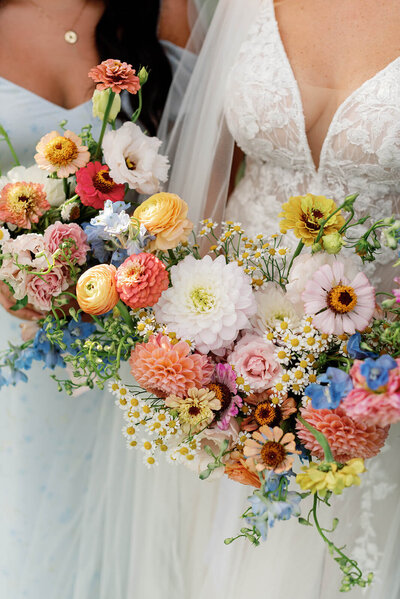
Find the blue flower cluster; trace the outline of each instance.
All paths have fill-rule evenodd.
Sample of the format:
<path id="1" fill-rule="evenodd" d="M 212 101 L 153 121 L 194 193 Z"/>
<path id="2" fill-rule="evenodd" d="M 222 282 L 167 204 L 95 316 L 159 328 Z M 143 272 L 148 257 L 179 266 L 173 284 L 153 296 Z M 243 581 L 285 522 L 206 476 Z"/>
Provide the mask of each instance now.
<path id="1" fill-rule="evenodd" d="M 328 367 L 327 372 L 317 376 L 318 383 L 312 383 L 306 387 L 304 392 L 312 401 L 312 407 L 315 409 L 334 409 L 338 407 L 342 399 L 350 392 L 353 387 L 352 379 L 345 371 L 332 367 Z"/>
<path id="2" fill-rule="evenodd" d="M 375 360 L 370 358 L 366 359 L 360 367 L 360 373 L 365 377 L 368 387 L 373 391 L 377 390 L 388 383 L 390 371 L 397 367 L 397 362 L 389 355 L 384 354 Z"/>

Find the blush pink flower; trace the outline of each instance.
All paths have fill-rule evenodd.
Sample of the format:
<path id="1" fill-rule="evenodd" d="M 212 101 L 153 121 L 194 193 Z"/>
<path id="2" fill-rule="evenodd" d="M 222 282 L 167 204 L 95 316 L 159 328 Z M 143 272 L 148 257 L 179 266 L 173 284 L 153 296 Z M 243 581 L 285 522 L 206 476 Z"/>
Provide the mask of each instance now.
<path id="1" fill-rule="evenodd" d="M 243 404 L 243 399 L 237 394 L 236 376 L 231 366 L 227 364 L 220 363 L 216 365 L 214 374 L 211 383 L 207 385 L 207 388 L 213 391 L 221 404 L 221 408 L 218 415 L 216 416 L 218 429 L 227 430 L 230 425 L 231 419 L 235 417 L 238 413 L 240 408 Z"/>
<path id="2" fill-rule="evenodd" d="M 314 326 L 323 333 L 339 335 L 346 333 L 351 335 L 358 331 L 363 331 L 368 325 L 373 315 L 375 307 L 375 291 L 363 273 L 358 273 L 352 281 L 346 275 L 344 262 L 335 261 L 332 265 L 326 264 L 319 268 L 307 283 L 302 294 L 306 314 L 314 315 L 313 322 Z"/>
<path id="3" fill-rule="evenodd" d="M 124 185 L 115 183 L 109 173 L 109 167 L 97 161 L 95 162 L 90 162 L 84 167 L 78 170 L 76 174 L 77 185 L 75 191 L 79 196 L 82 204 L 93 207 L 100 210 L 104 208 L 104 204 L 106 200 L 111 200 L 112 202 L 123 201 L 125 193 L 125 189 Z"/>
<path id="4" fill-rule="evenodd" d="M 82 145 L 82 139 L 71 131 L 67 130 L 61 135 L 56 131 L 51 132 L 42 137 L 36 147 L 37 153 L 34 158 L 38 166 L 42 169 L 56 174 L 60 178 L 64 178 L 73 174 L 79 169 L 85 166 L 91 157 L 87 147 Z"/>
<path id="5" fill-rule="evenodd" d="M 370 458 L 378 454 L 384 444 L 390 427 L 383 427 L 357 422 L 350 417 L 342 406 L 332 410 L 322 409 L 316 410 L 309 405 L 300 411 L 303 418 L 313 427 L 324 434 L 327 439 L 333 454 L 334 459 L 339 462 L 344 463 L 353 458 Z M 296 427 L 298 436 L 303 445 L 318 459 L 324 459 L 324 453 L 322 448 L 311 433 L 298 421 Z"/>
<path id="6" fill-rule="evenodd" d="M 156 257 L 152 254 L 145 253 L 141 253 L 127 258 L 117 270 L 116 277 L 117 290 L 123 302 L 133 309 L 152 306 L 157 302 L 163 291 L 168 288 L 169 280 L 169 276 L 164 264 Z"/>
<path id="7" fill-rule="evenodd" d="M 32 224 L 38 222 L 40 217 L 51 207 L 47 200 L 43 184 L 27 182 L 18 182 L 16 183 L 9 183 L 4 186 L 0 194 L 0 220 L 17 226 L 26 229 L 31 229 Z"/>
<path id="8" fill-rule="evenodd" d="M 62 268 L 56 267 L 46 274 L 39 276 L 29 274 L 27 277 L 26 292 L 28 298 L 28 302 L 36 309 L 40 311 L 49 311 L 51 308 L 53 298 L 58 296 L 69 287 L 69 283 Z"/>
<path id="9" fill-rule="evenodd" d="M 23 299 L 26 295 L 26 287 L 28 278 L 29 270 L 38 271 L 47 271 L 49 258 L 43 236 L 38 234 L 28 233 L 9 240 L 3 243 L 2 248 L 2 252 L 4 256 L 0 269 L 0 279 L 10 284 L 14 291 L 13 295 L 16 300 Z M 21 269 L 19 265 L 26 267 Z"/>
<path id="10" fill-rule="evenodd" d="M 86 262 L 86 255 L 90 248 L 87 242 L 87 236 L 81 227 L 75 223 L 64 224 L 58 221 L 47 228 L 44 234 L 44 241 L 49 251 L 52 255 L 60 248 L 65 251 L 71 262 L 82 265 Z M 67 261 L 65 255 L 61 254 L 57 258 L 58 263 L 64 263 Z"/>
<path id="11" fill-rule="evenodd" d="M 400 360 L 398 357 L 396 360 L 398 366 L 390 370 L 388 383 L 375 392 L 368 388 L 365 378 L 360 371 L 361 361 L 356 360 L 350 372 L 353 380 L 354 387 L 346 397 L 342 401 L 341 405 L 348 415 L 357 422 L 384 427 L 400 420 Z"/>
<path id="12" fill-rule="evenodd" d="M 211 380 L 213 372 L 213 367 L 205 356 L 195 353 L 190 355 L 190 346 L 184 340 L 173 345 L 168 336 L 158 334 L 150 337 L 147 343 L 137 344 L 131 354 L 130 361 L 131 373 L 143 388 L 160 397 L 166 397 L 171 394 L 183 398 L 191 387 L 204 388 Z"/>
<path id="13" fill-rule="evenodd" d="M 97 83 L 96 89 L 101 90 L 109 89 L 118 94 L 123 90 L 127 90 L 129 93 L 136 94 L 141 87 L 139 77 L 135 74 L 136 72 L 130 64 L 114 59 L 107 59 L 89 71 L 88 75 L 93 81 Z"/>
<path id="14" fill-rule="evenodd" d="M 400 288 L 398 288 L 393 290 L 393 293 L 395 297 L 396 301 L 396 303 L 400 303 Z M 395 277 L 394 282 L 398 285 L 400 285 L 400 277 Z"/>
<path id="15" fill-rule="evenodd" d="M 235 369 L 236 373 L 241 375 L 250 386 L 253 391 L 260 392 L 272 387 L 281 372 L 281 367 L 275 358 L 275 346 L 258 335 L 250 334 L 246 334 L 236 345 L 234 351 L 228 356 L 228 361 Z"/>

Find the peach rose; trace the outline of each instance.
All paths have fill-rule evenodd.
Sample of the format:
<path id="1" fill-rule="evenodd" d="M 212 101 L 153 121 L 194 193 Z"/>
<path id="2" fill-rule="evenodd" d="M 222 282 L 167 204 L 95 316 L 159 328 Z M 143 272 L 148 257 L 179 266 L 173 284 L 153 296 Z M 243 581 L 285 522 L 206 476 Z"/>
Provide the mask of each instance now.
<path id="1" fill-rule="evenodd" d="M 254 334 L 248 333 L 237 343 L 234 350 L 228 357 L 228 363 L 232 365 L 237 373 L 244 377 L 251 387 L 254 392 L 261 392 L 273 386 L 277 378 L 281 372 L 281 367 L 275 357 L 275 348 L 273 344 L 259 336 Z"/>
<path id="2" fill-rule="evenodd" d="M 170 193 L 162 192 L 154 195 L 143 202 L 135 211 L 133 216 L 139 220 L 151 234 L 156 236 L 155 240 L 151 242 L 150 249 L 166 250 L 175 248 L 181 242 L 186 241 L 193 228 L 193 223 L 187 219 L 188 205 L 177 195 Z"/>
<path id="3" fill-rule="evenodd" d="M 116 281 L 115 279 L 116 269 L 114 265 L 101 264 L 93 267 L 84 272 L 80 277 L 77 283 L 76 290 L 78 304 L 85 313 L 96 315 L 101 315 L 113 309 L 119 301 L 119 296 L 116 287 Z"/>

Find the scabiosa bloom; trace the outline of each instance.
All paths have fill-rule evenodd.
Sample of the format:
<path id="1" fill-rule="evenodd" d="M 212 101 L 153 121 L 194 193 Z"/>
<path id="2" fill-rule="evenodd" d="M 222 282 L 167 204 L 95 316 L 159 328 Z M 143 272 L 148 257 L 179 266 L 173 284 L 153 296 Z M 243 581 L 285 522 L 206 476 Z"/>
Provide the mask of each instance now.
<path id="1" fill-rule="evenodd" d="M 178 412 L 183 431 L 189 433 L 193 433 L 198 432 L 210 424 L 214 420 L 215 412 L 221 408 L 221 403 L 214 392 L 208 389 L 199 389 L 192 387 L 187 391 L 187 396 L 183 398 L 173 395 L 169 395 L 165 400 L 166 405 L 171 408 L 176 409 Z"/>
<path id="2" fill-rule="evenodd" d="M 332 266 L 326 264 L 319 268 L 314 275 L 307 283 L 302 295 L 306 314 L 314 315 L 313 324 L 318 330 L 325 333 L 339 335 L 344 333 L 353 334 L 358 330 L 362 331 L 367 327 L 373 315 L 375 307 L 375 291 L 363 273 L 358 273 L 351 282 L 345 274 L 345 266 L 343 262 L 336 261 Z"/>
<path id="3" fill-rule="evenodd" d="M 387 437 L 389 428 L 366 424 L 362 422 L 357 422 L 350 417 L 342 406 L 332 410 L 325 409 L 315 410 L 309 405 L 300 410 L 302 417 L 313 427 L 324 434 L 328 442 L 335 460 L 342 463 L 354 458 L 369 458 L 377 455 L 384 444 Z M 314 456 L 322 460 L 324 456 L 323 450 L 312 433 L 297 421 L 296 428 L 300 441 Z"/>
<path id="4" fill-rule="evenodd" d="M 130 64 L 121 61 L 117 59 L 107 59 L 91 69 L 87 75 L 97 83 L 96 89 L 101 91 L 102 90 L 109 89 L 118 94 L 123 90 L 127 90 L 129 93 L 136 94 L 140 88 L 140 81 L 135 71 Z"/>
<path id="5" fill-rule="evenodd" d="M 123 302 L 133 309 L 152 306 L 158 301 L 163 291 L 168 288 L 169 280 L 169 276 L 164 264 L 156 257 L 152 254 L 145 253 L 141 253 L 127 258 L 118 269 L 116 275 L 116 279 L 117 289 Z"/>
<path id="6" fill-rule="evenodd" d="M 181 338 L 192 338 L 200 352 L 205 353 L 227 347 L 235 340 L 240 330 L 247 327 L 256 310 L 256 306 L 250 280 L 240 267 L 235 263 L 226 264 L 224 256 L 220 256 L 214 260 L 208 255 L 198 261 L 191 254 L 171 269 L 171 277 L 172 287 L 165 291 L 154 308 L 157 321 L 166 324 Z"/>
<path id="7" fill-rule="evenodd" d="M 220 408 L 220 412 L 217 417 L 218 420 L 217 425 L 221 430 L 226 430 L 229 428 L 230 420 L 238 414 L 239 409 L 243 404 L 243 400 L 237 393 L 236 376 L 232 368 L 229 364 L 223 364 L 221 363 L 216 365 L 214 374 L 211 383 L 206 386 L 213 391 L 221 404 Z"/>
<path id="8" fill-rule="evenodd" d="M 109 173 L 109 167 L 106 165 L 102 165 L 99 161 L 90 162 L 84 167 L 78 170 L 76 174 L 77 185 L 75 191 L 79 196 L 82 204 L 93 207 L 97 209 L 103 209 L 106 200 L 111 200 L 112 202 L 123 201 L 125 192 L 125 186 L 114 182 Z"/>
<path id="9" fill-rule="evenodd" d="M 0 194 L 0 220 L 17 226 L 26 229 L 31 229 L 32 223 L 37 223 L 39 219 L 50 207 L 45 194 L 43 185 L 36 183 L 18 182 L 16 183 L 9 183 L 4 186 Z"/>
<path id="10" fill-rule="evenodd" d="M 171 394 L 184 398 L 191 387 L 203 388 L 210 382 L 213 372 L 213 367 L 205 356 L 195 353 L 190 355 L 190 347 L 188 343 L 181 341 L 174 345 L 168 336 L 158 334 L 150 337 L 147 343 L 137 344 L 131 354 L 130 363 L 132 375 L 142 387 L 160 397 L 166 397 Z"/>
<path id="11" fill-rule="evenodd" d="M 49 226 L 44 233 L 44 241 L 49 251 L 53 254 L 60 248 L 64 247 L 64 251 L 68 255 L 69 260 L 79 265 L 83 265 L 86 261 L 86 255 L 90 248 L 87 242 L 87 237 L 84 231 L 78 224 L 74 223 L 66 224 L 59 221 Z M 65 263 L 67 258 L 61 254 L 57 257 L 57 262 Z"/>
<path id="12" fill-rule="evenodd" d="M 90 154 L 87 147 L 82 145 L 82 140 L 76 134 L 68 130 L 61 135 L 56 130 L 49 133 L 42 137 L 36 147 L 37 153 L 34 158 L 39 167 L 49 172 L 56 173 L 59 178 L 63 178 L 73 174 L 79 169 L 87 164 L 90 158 Z"/>
<path id="13" fill-rule="evenodd" d="M 266 469 L 273 470 L 278 473 L 290 470 L 294 461 L 294 456 L 300 452 L 296 450 L 295 438 L 292 433 L 285 433 L 281 428 L 277 427 L 271 428 L 267 426 L 262 426 L 259 430 L 254 432 L 251 439 L 247 439 L 244 446 L 244 455 L 254 463 L 256 470 L 260 472 Z"/>

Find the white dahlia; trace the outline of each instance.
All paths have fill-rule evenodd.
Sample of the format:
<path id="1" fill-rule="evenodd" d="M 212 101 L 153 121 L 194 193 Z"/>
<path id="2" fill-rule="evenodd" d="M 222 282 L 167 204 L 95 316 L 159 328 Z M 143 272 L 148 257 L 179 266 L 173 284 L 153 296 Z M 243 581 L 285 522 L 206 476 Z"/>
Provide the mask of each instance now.
<path id="1" fill-rule="evenodd" d="M 297 326 L 300 322 L 301 317 L 304 315 L 304 311 L 300 310 L 298 305 L 296 306 L 288 299 L 286 293 L 276 284 L 271 282 L 266 284 L 263 288 L 255 293 L 255 297 L 257 304 L 257 311 L 252 320 L 255 329 L 262 335 L 269 329 L 276 329 L 282 321 L 286 319 L 293 326 Z"/>
<path id="2" fill-rule="evenodd" d="M 193 256 L 188 256 L 171 270 L 172 287 L 164 291 L 159 301 L 154 307 L 156 321 L 165 324 L 182 339 L 190 338 L 194 339 L 196 347 L 202 354 L 229 346 L 241 330 L 249 327 L 249 319 L 256 313 L 256 305 L 250 279 L 236 263 L 226 264 L 224 256 L 220 256 L 214 260 L 209 255 L 197 261 Z"/>
<path id="3" fill-rule="evenodd" d="M 7 183 L 15 183 L 22 182 L 43 184 L 47 202 L 54 207 L 60 206 L 66 200 L 62 180 L 49 178 L 47 172 L 41 169 L 36 165 L 34 165 L 29 167 L 17 166 L 8 171 L 7 175 L 0 177 L 0 192 Z"/>
<path id="4" fill-rule="evenodd" d="M 108 131 L 104 137 L 102 147 L 105 161 L 110 169 L 110 175 L 114 182 L 120 184 L 127 183 L 130 188 L 142 194 L 155 194 L 160 190 L 160 182 L 167 182 L 169 166 L 168 157 L 157 154 L 162 142 L 156 137 L 151 137 L 144 134 L 140 127 L 131 122 L 125 122 L 117 131 Z"/>

